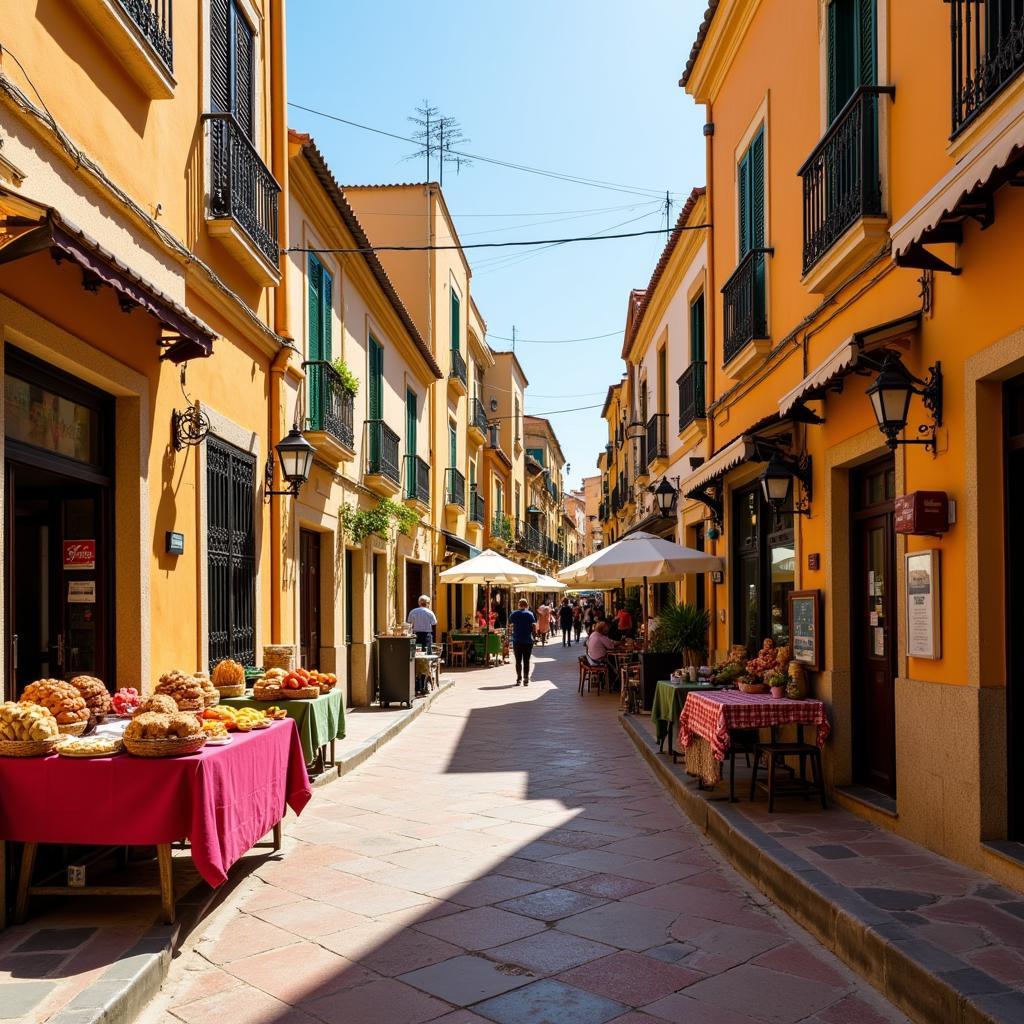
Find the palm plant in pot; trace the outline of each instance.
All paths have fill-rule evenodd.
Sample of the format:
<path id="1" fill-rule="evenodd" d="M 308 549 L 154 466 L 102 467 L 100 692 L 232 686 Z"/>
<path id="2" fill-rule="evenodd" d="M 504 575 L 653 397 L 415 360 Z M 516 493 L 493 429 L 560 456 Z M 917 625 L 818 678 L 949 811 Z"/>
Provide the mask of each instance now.
<path id="1" fill-rule="evenodd" d="M 710 626 L 710 616 L 707 610 L 688 604 L 673 604 L 662 610 L 658 617 L 656 627 L 652 633 L 650 649 L 659 652 L 681 654 L 686 666 L 698 667 L 706 661 L 708 650 L 708 634 Z"/>

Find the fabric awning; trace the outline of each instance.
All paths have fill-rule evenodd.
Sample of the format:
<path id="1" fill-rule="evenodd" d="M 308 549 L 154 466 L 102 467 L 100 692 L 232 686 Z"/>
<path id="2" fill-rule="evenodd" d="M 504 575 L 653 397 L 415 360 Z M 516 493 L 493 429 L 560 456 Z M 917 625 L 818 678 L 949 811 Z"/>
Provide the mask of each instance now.
<path id="1" fill-rule="evenodd" d="M 950 171 L 913 207 L 890 228 L 892 247 L 897 260 L 914 247 L 933 242 L 953 240 L 942 236 L 942 228 L 950 222 L 959 223 L 976 212 L 961 209 L 962 203 L 978 190 L 993 189 L 1004 182 L 1001 172 L 1019 156 L 1024 148 L 1024 115 L 1018 106 L 1006 112 L 990 132 L 962 157 Z"/>
<path id="2" fill-rule="evenodd" d="M 173 337 L 166 338 L 163 357 L 177 363 L 193 358 L 202 358 L 211 355 L 216 332 L 202 321 L 147 280 L 52 208 L 39 206 L 42 220 L 16 236 L 0 248 L 0 264 L 11 262 L 50 249 L 59 257 L 70 258 L 97 281 L 113 288 L 129 303 L 143 309 L 155 318 Z"/>
<path id="3" fill-rule="evenodd" d="M 843 341 L 825 360 L 779 400 L 778 405 L 780 416 L 785 416 L 801 403 L 821 397 L 827 389 L 848 374 L 856 371 L 862 355 L 871 351 L 892 346 L 909 348 L 913 335 L 920 329 L 921 313 L 914 314 L 856 333 Z"/>
<path id="4" fill-rule="evenodd" d="M 470 558 L 480 554 L 482 550 L 470 544 L 456 535 L 443 530 L 445 541 L 445 552 L 446 556 L 450 554 L 459 556 L 463 558 Z"/>
<path id="5" fill-rule="evenodd" d="M 756 452 L 756 445 L 752 436 L 744 434 L 727 445 L 700 467 L 684 483 L 684 493 L 690 498 L 736 466 L 751 459 Z"/>

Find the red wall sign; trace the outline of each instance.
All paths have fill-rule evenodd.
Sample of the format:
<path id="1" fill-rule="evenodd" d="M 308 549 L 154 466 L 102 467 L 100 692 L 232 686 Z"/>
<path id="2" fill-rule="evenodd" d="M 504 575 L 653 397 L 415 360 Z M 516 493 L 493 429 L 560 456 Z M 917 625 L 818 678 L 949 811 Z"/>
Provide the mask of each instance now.
<path id="1" fill-rule="evenodd" d="M 63 545 L 63 569 L 68 570 L 90 570 L 95 569 L 96 559 L 96 541 L 91 539 L 83 540 L 64 540 Z"/>
<path id="2" fill-rule="evenodd" d="M 894 515 L 895 532 L 905 534 L 924 534 L 931 535 L 944 533 L 949 530 L 948 512 L 949 504 L 947 492 L 939 491 L 917 491 L 895 498 Z"/>

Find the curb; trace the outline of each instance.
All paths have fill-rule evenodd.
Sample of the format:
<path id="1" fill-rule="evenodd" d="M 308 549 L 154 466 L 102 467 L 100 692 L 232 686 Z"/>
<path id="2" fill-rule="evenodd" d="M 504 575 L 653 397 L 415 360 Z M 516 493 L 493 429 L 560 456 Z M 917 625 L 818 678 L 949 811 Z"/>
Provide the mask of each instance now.
<path id="1" fill-rule="evenodd" d="M 685 785 L 683 771 L 661 757 L 654 741 L 624 714 L 619 715 L 621 725 L 675 803 L 717 847 L 731 864 L 775 904 L 884 995 L 895 1006 L 919 1024 L 1002 1024 L 1022 1020 L 1018 992 L 918 937 L 895 918 L 821 872 L 808 861 L 784 847 L 728 803 L 712 803 Z"/>
<path id="2" fill-rule="evenodd" d="M 174 957 L 184 940 L 195 933 L 214 906 L 228 896 L 234 887 L 227 884 L 214 891 L 201 884 L 177 902 L 178 920 L 174 925 L 156 924 L 100 976 L 98 980 L 76 996 L 69 1004 L 49 1019 L 47 1024 L 129 1024 L 139 1016 L 160 991 Z M 314 789 L 330 784 L 364 763 L 383 746 L 398 735 L 442 695 L 455 686 L 454 679 L 448 678 L 411 708 L 397 715 L 385 728 L 341 757 L 337 765 L 312 781 Z"/>

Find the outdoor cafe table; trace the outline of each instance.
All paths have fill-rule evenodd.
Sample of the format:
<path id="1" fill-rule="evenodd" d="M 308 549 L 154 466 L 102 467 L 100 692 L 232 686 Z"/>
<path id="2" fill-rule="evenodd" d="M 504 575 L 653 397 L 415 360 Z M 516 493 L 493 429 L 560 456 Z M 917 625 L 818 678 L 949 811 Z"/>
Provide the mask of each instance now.
<path id="1" fill-rule="evenodd" d="M 501 657 L 503 648 L 501 632 L 492 631 L 486 634 L 470 632 L 452 631 L 449 638 L 453 640 L 468 641 L 472 646 L 474 660 L 484 665 L 488 664 L 491 656 Z"/>
<path id="2" fill-rule="evenodd" d="M 344 690 L 337 686 L 333 690 L 314 699 L 263 701 L 254 700 L 250 692 L 242 697 L 222 698 L 220 704 L 234 708 L 251 707 L 263 710 L 271 706 L 276 706 L 287 712 L 288 718 L 295 719 L 306 765 L 312 765 L 319 756 L 322 768 L 326 766 L 326 746 L 331 745 L 331 763 L 334 761 L 334 741 L 345 738 Z"/>
<path id="3" fill-rule="evenodd" d="M 690 682 L 678 682 L 674 680 L 658 680 L 651 709 L 651 719 L 655 726 L 660 751 L 667 736 L 669 751 L 675 762 L 676 754 L 673 743 L 673 734 L 679 721 L 683 706 L 688 694 L 692 692 L 706 692 L 718 690 L 714 685 Z"/>
<path id="4" fill-rule="evenodd" d="M 296 726 L 286 719 L 265 729 L 233 734 L 233 741 L 223 746 L 206 746 L 196 754 L 169 758 L 144 758 L 122 753 L 106 758 L 72 759 L 53 754 L 38 758 L 0 758 L 0 841 L 25 843 L 14 915 L 23 920 L 30 895 L 160 895 L 165 921 L 175 920 L 171 844 L 187 837 L 194 866 L 205 881 L 215 887 L 223 883 L 232 864 L 273 830 L 276 847 L 280 842 L 280 824 L 288 806 L 298 815 L 312 794 Z M 160 886 L 156 887 L 32 887 L 37 844 L 82 846 L 157 846 Z"/>
<path id="5" fill-rule="evenodd" d="M 786 698 L 774 698 L 767 694 L 749 694 L 734 690 L 720 690 L 712 692 L 692 692 L 687 695 L 679 719 L 679 745 L 686 750 L 688 773 L 697 775 L 707 785 L 717 784 L 721 763 L 727 758 L 732 731 L 782 727 L 786 725 L 816 726 L 816 742 L 820 748 L 831 731 L 824 705 L 820 700 L 793 700 Z"/>

